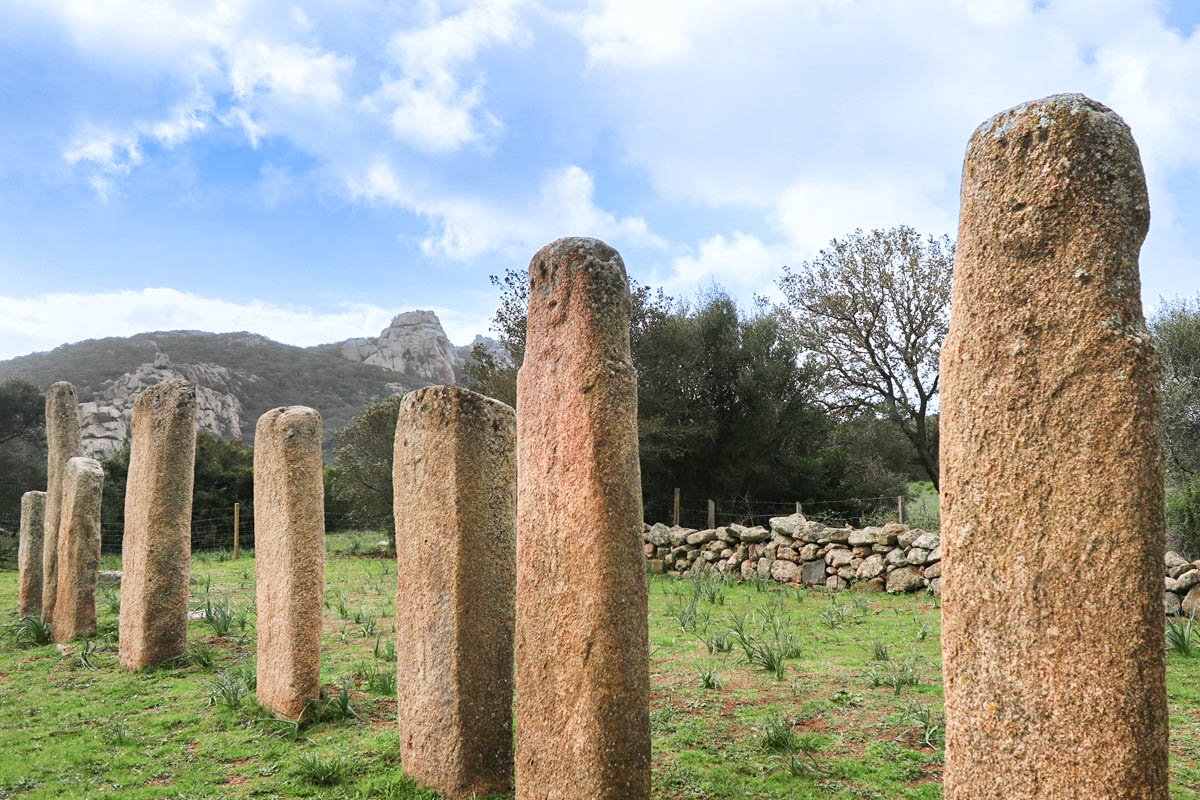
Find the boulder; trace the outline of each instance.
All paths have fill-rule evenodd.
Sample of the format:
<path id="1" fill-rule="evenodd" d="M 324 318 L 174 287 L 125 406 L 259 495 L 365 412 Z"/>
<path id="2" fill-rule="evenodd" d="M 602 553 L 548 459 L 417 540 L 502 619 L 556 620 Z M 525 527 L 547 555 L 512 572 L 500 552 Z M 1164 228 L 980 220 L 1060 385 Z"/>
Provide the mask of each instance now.
<path id="1" fill-rule="evenodd" d="M 1167 551 L 1164 558 L 1166 567 L 1169 568 L 1184 566 L 1189 564 L 1189 562 L 1177 553 L 1173 551 Z"/>
<path id="2" fill-rule="evenodd" d="M 1182 613 L 1189 615 L 1197 614 L 1200 610 L 1200 586 L 1194 586 L 1183 598 L 1181 604 Z"/>
<path id="3" fill-rule="evenodd" d="M 688 535 L 693 532 L 689 529 L 677 527 L 669 528 L 668 534 L 669 544 L 674 547 L 685 545 Z"/>
<path id="4" fill-rule="evenodd" d="M 836 574 L 827 578 L 825 582 L 826 588 L 833 590 L 842 590 L 847 588 L 848 584 L 846 580 Z"/>
<path id="5" fill-rule="evenodd" d="M 756 563 L 750 560 L 746 560 L 741 562 L 739 570 L 742 580 L 750 580 L 754 575 L 756 571 Z"/>
<path id="6" fill-rule="evenodd" d="M 98 573 L 98 579 L 97 586 L 102 587 L 113 586 L 118 588 L 121 584 L 123 574 L 121 570 L 100 570 Z"/>
<path id="7" fill-rule="evenodd" d="M 759 577 L 766 578 L 770 577 L 771 564 L 772 564 L 771 560 L 765 558 L 759 558 L 757 562 L 757 572 Z"/>
<path id="8" fill-rule="evenodd" d="M 738 526 L 730 526 L 734 528 L 741 528 L 735 532 L 741 542 L 749 544 L 755 544 L 768 541 L 771 537 L 771 532 L 761 526 L 757 526 L 749 528 Z"/>
<path id="9" fill-rule="evenodd" d="M 924 586 L 923 576 L 916 570 L 909 567 L 904 567 L 892 571 L 888 576 L 886 586 L 888 593 L 900 593 L 917 591 Z"/>
<path id="10" fill-rule="evenodd" d="M 928 587 L 931 594 L 937 597 L 941 597 L 941 577 L 931 580 Z"/>
<path id="11" fill-rule="evenodd" d="M 808 561 L 820 557 L 820 547 L 812 543 L 804 545 L 799 552 L 799 557 L 801 561 Z"/>
<path id="12" fill-rule="evenodd" d="M 806 561 L 801 568 L 801 580 L 804 584 L 811 585 L 822 585 L 825 581 L 825 562 L 821 560 Z"/>
<path id="13" fill-rule="evenodd" d="M 849 566 L 853 558 L 853 554 L 848 550 L 839 549 L 829 550 L 825 557 L 826 563 L 833 569 Z"/>
<path id="14" fill-rule="evenodd" d="M 647 563 L 648 572 L 655 574 L 663 574 L 665 571 L 665 565 L 663 560 L 659 559 L 650 559 Z"/>
<path id="15" fill-rule="evenodd" d="M 905 531 L 897 536 L 897 545 L 902 548 L 907 549 L 912 546 L 916 539 L 925 532 L 919 529 L 910 529 Z"/>
<path id="16" fill-rule="evenodd" d="M 913 542 L 912 546 L 928 551 L 935 549 L 940 545 L 940 538 L 938 533 L 921 532 Z"/>
<path id="17" fill-rule="evenodd" d="M 923 565 L 927 562 L 928 551 L 919 547 L 914 546 L 908 550 L 906 557 L 907 563 L 911 565 Z"/>
<path id="18" fill-rule="evenodd" d="M 777 560 L 772 563 L 770 570 L 770 577 L 774 580 L 781 582 L 795 582 L 799 580 L 801 576 L 801 568 L 789 561 Z"/>
<path id="19" fill-rule="evenodd" d="M 1168 616 L 1175 616 L 1181 614 L 1181 600 L 1179 595 L 1173 592 L 1167 591 L 1163 593 L 1164 612 Z"/>
<path id="20" fill-rule="evenodd" d="M 717 533 L 715 529 L 709 529 L 692 532 L 687 535 L 685 540 L 688 545 L 695 546 L 706 544 L 717 539 Z"/>
<path id="21" fill-rule="evenodd" d="M 942 557 L 942 549 L 939 543 L 939 545 L 929 552 L 926 559 L 926 563 L 930 563 L 940 561 Z"/>
<path id="22" fill-rule="evenodd" d="M 901 548 L 897 547 L 888 552 L 885 557 L 885 561 L 889 564 L 897 567 L 905 565 L 907 563 L 904 551 Z"/>
<path id="23" fill-rule="evenodd" d="M 924 576 L 928 581 L 936 578 L 940 578 L 941 572 L 941 566 L 940 562 L 935 562 L 924 570 Z"/>
<path id="24" fill-rule="evenodd" d="M 1174 591 L 1181 593 L 1185 593 L 1198 584 L 1200 584 L 1200 570 L 1191 569 L 1179 575 L 1175 580 L 1176 584 Z"/>
<path id="25" fill-rule="evenodd" d="M 777 551 L 777 558 L 781 560 L 786 560 L 797 564 L 800 560 L 797 551 L 790 547 L 779 547 Z"/>
<path id="26" fill-rule="evenodd" d="M 645 534 L 645 541 L 653 544 L 657 547 L 663 547 L 671 544 L 670 528 L 662 523 L 655 523 Z"/>
<path id="27" fill-rule="evenodd" d="M 881 555 L 875 554 L 866 558 L 858 568 L 856 575 L 857 580 L 862 581 L 869 581 L 881 576 L 884 572 L 885 568 L 885 563 Z"/>
<path id="28" fill-rule="evenodd" d="M 780 533 L 794 538 L 797 537 L 801 528 L 807 521 L 805 517 L 801 514 L 793 514 L 788 516 L 769 518 L 769 526 L 773 532 Z"/>
<path id="29" fill-rule="evenodd" d="M 851 547 L 868 546 L 875 545 L 878 541 L 878 536 L 880 529 L 873 527 L 869 527 L 859 530 L 851 531 L 848 537 L 848 543 Z"/>

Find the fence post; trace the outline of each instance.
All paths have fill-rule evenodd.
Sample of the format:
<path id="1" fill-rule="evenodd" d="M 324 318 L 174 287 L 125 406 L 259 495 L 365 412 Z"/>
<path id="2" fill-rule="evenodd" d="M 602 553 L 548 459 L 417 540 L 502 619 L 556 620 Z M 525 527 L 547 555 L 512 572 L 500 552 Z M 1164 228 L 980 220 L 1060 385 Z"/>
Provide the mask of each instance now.
<path id="1" fill-rule="evenodd" d="M 715 502 L 711 499 L 707 499 L 707 515 L 708 529 L 713 529 L 716 527 L 715 520 Z"/>
<path id="2" fill-rule="evenodd" d="M 904 495 L 897 496 L 898 508 L 898 522 L 903 525 L 905 521 L 905 500 Z"/>
<path id="3" fill-rule="evenodd" d="M 802 504 L 798 500 L 795 504 L 795 515 L 802 515 Z"/>
<path id="4" fill-rule="evenodd" d="M 239 532 L 240 510 L 240 502 L 235 502 L 233 509 L 233 558 L 236 560 L 239 556 Z"/>
<path id="5" fill-rule="evenodd" d="M 674 489 L 673 510 L 673 526 L 678 527 L 680 523 L 680 490 L 678 487 Z"/>

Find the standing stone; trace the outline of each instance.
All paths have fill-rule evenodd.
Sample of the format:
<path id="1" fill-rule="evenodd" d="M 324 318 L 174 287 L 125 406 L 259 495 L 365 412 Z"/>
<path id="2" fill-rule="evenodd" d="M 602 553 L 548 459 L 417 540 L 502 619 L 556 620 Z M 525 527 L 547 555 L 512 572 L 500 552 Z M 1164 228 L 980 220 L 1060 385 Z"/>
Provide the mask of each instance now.
<path id="1" fill-rule="evenodd" d="M 393 481 L 399 584 L 396 600 L 396 645 L 398 664 L 400 752 L 406 775 L 452 799 L 510 791 L 512 770 L 512 721 L 516 535 L 516 423 L 512 407 L 459 387 L 435 386 L 408 393 L 401 403 L 394 441 Z"/>
<path id="2" fill-rule="evenodd" d="M 104 472 L 98 460 L 82 457 L 68 459 L 62 474 L 61 520 L 56 541 L 58 573 L 56 599 L 50 632 L 56 642 L 65 642 L 75 638 L 91 636 L 96 630 L 95 595 L 97 585 L 100 559 L 100 518 Z"/>
<path id="3" fill-rule="evenodd" d="M 18 618 L 40 615 L 42 606 L 44 517 L 46 492 L 32 491 L 23 494 L 21 502 L 21 512 L 18 545 Z"/>
<path id="4" fill-rule="evenodd" d="M 57 599 L 57 577 L 59 572 L 57 539 L 62 515 L 63 483 L 66 464 L 72 458 L 83 455 L 83 450 L 78 413 L 78 406 L 75 388 L 69 382 L 56 382 L 47 389 L 45 405 L 45 420 L 47 443 L 47 488 L 45 506 L 43 549 L 43 582 L 42 611 L 43 619 L 51 622 Z"/>
<path id="5" fill-rule="evenodd" d="M 324 522 L 321 419 L 318 411 L 300 405 L 270 410 L 258 419 L 254 447 L 254 513 L 256 561 L 256 602 L 258 621 L 257 676 L 257 701 L 290 719 L 298 717 L 309 702 L 320 695 L 319 667 L 324 583 Z"/>
<path id="6" fill-rule="evenodd" d="M 1164 678 L 1163 548 L 1165 524 L 1158 357 L 1143 322 L 1137 257 L 1150 220 L 1140 156 L 1127 126 L 1116 113 L 1082 95 L 1058 95 L 1007 110 L 978 127 L 969 144 L 963 172 L 961 211 L 949 335 L 941 354 L 941 452 L 943 655 L 947 730 L 944 780 L 946 800 L 1084 798 L 1167 799 L 1167 711 Z"/>
<path id="7" fill-rule="evenodd" d="M 131 425 L 131 446 L 124 512 L 122 599 L 120 618 L 119 663 L 128 670 L 137 670 L 186 653 L 189 591 L 191 519 L 196 440 L 196 406 L 194 386 L 182 380 L 172 379 L 143 390 L 134 403 Z"/>
<path id="8" fill-rule="evenodd" d="M 598 240 L 575 238 L 560 240 L 542 249 L 530 262 L 527 348 L 518 379 L 518 520 L 516 686 L 516 779 L 518 800 L 594 798 L 633 800 L 650 796 L 650 760 L 647 598 L 644 561 L 641 552 L 642 506 L 638 455 L 636 374 L 631 361 L 629 338 L 631 300 L 624 265 L 617 252 Z"/>

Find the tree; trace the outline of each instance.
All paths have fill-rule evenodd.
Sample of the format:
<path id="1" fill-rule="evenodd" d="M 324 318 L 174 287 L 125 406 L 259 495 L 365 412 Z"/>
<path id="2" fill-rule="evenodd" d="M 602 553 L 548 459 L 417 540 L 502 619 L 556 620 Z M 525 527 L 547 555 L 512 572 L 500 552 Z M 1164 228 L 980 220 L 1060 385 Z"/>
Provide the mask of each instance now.
<path id="1" fill-rule="evenodd" d="M 903 465 L 912 452 L 905 441 L 897 469 L 892 447 L 882 457 L 880 451 L 854 446 L 859 439 L 837 435 L 840 424 L 817 404 L 821 369 L 803 355 L 794 332 L 765 301 L 744 312 L 727 293 L 714 286 L 689 304 L 631 281 L 632 307 L 630 335 L 632 358 L 638 374 L 638 427 L 642 481 L 648 516 L 663 519 L 673 488 L 680 487 L 692 498 L 776 500 L 789 502 L 899 493 L 904 482 Z M 524 352 L 528 292 L 524 274 L 510 270 L 504 278 L 492 278 L 501 289 L 501 303 L 492 325 L 512 363 L 502 364 L 480 352 L 467 369 L 469 387 L 510 403 L 515 399 L 515 377 Z"/>
<path id="2" fill-rule="evenodd" d="M 330 494 L 333 502 L 348 509 L 348 515 L 355 524 L 388 532 L 389 536 L 394 535 L 392 465 L 396 424 L 402 397 L 397 395 L 373 402 L 366 410 L 334 435 L 338 446 L 334 463 L 327 471 Z"/>
<path id="3" fill-rule="evenodd" d="M 22 379 L 12 378 L 0 383 L 0 525 L 19 521 L 21 496 L 26 492 L 45 489 L 47 456 L 44 426 L 45 397 L 34 384 Z"/>
<path id="4" fill-rule="evenodd" d="M 1200 297 L 1191 300 L 1182 298 L 1163 300 L 1149 321 L 1149 328 L 1161 355 L 1164 408 L 1163 424 L 1168 475 L 1176 482 L 1187 480 L 1200 474 Z"/>
<path id="5" fill-rule="evenodd" d="M 888 230 L 856 231 L 841 239 L 834 239 L 826 249 L 794 271 L 786 267 L 779 285 L 787 300 L 786 313 L 803 348 L 814 355 L 826 373 L 828 405 L 834 409 L 855 412 L 873 409 L 900 427 L 915 449 L 919 463 L 934 485 L 938 485 L 937 430 L 930 417 L 936 409 L 939 352 L 948 330 L 954 244 L 948 237 L 923 239 L 913 228 L 902 226 Z"/>

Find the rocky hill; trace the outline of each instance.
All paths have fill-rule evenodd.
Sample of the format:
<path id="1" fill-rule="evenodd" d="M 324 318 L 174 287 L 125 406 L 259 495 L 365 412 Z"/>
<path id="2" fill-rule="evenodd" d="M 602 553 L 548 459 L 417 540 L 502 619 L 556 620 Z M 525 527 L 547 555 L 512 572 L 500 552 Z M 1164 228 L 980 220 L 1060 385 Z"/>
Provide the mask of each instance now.
<path id="1" fill-rule="evenodd" d="M 22 377 L 44 389 L 57 380 L 68 380 L 77 386 L 86 451 L 101 459 L 120 447 L 127 433 L 134 399 L 145 388 L 172 377 L 186 378 L 197 386 L 198 428 L 225 437 L 251 442 L 258 417 L 272 406 L 298 404 L 311 406 L 322 412 L 327 445 L 334 434 L 374 399 L 437 383 L 457 383 L 475 342 L 495 349 L 495 341 L 480 336 L 470 345 L 456 347 L 450 343 L 435 313 L 416 311 L 399 314 L 378 337 L 353 339 L 309 348 L 292 347 L 253 333 L 209 333 L 194 331 L 168 331 L 84 341 L 0 362 L 0 379 Z"/>

